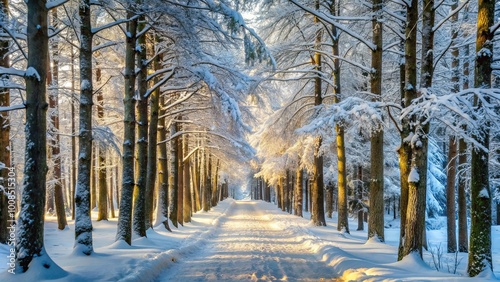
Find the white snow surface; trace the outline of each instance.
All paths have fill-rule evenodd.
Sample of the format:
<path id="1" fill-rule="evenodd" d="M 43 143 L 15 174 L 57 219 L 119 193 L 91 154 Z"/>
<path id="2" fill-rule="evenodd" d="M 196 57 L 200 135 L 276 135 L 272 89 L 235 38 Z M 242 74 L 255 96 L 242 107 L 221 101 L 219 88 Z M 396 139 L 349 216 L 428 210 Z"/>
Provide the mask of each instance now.
<path id="1" fill-rule="evenodd" d="M 148 238 L 135 238 L 131 247 L 122 241 L 115 243 L 117 220 L 93 222 L 94 253 L 90 256 L 72 254 L 74 239 L 74 225 L 71 219 L 69 229 L 57 230 L 56 218 L 46 218 L 45 247 L 50 257 L 35 260 L 30 271 L 24 274 L 11 274 L 7 272 L 8 247 L 0 244 L 0 281 L 197 281 L 337 281 L 421 281 L 456 281 L 460 280 L 479 281 L 466 276 L 467 254 L 459 253 L 457 274 L 449 274 L 446 268 L 453 264 L 454 254 L 443 253 L 441 273 L 432 269 L 432 258 L 430 252 L 425 252 L 423 261 L 413 256 L 406 257 L 403 261 L 396 262 L 399 231 L 399 220 L 386 219 L 385 244 L 374 240 L 366 241 L 366 231 L 354 231 L 350 234 L 336 230 L 336 217 L 327 220 L 328 227 L 318 227 L 311 225 L 307 211 L 302 219 L 278 210 L 275 205 L 259 201 L 237 201 L 228 199 L 221 202 L 209 212 L 199 212 L 193 215 L 192 222 L 178 228 L 171 226 L 173 233 L 159 227 L 148 231 Z M 429 230 L 427 234 L 430 249 L 440 247 L 445 250 L 446 228 L 438 230 Z M 500 275 L 500 242 L 493 240 L 493 263 L 496 277 Z M 492 238 L 500 237 L 500 226 L 492 226 Z M 496 281 L 494 274 L 480 279 L 482 281 Z M 44 265 L 52 261 L 56 264 L 47 269 Z M 355 226 L 355 217 L 349 224 Z"/>

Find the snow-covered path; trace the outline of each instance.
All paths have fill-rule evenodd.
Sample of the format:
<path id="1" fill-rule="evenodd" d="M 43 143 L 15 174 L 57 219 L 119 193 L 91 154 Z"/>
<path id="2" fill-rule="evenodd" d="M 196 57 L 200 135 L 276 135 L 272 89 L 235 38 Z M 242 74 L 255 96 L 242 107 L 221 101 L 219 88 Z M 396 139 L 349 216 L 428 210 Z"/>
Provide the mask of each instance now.
<path id="1" fill-rule="evenodd" d="M 222 219 L 220 227 L 199 251 L 178 261 L 161 274 L 158 281 L 299 281 L 335 281 L 333 269 L 317 258 L 291 231 L 283 230 L 277 225 L 265 214 L 265 210 L 259 208 L 256 202 L 236 201 L 227 212 L 227 216 Z"/>

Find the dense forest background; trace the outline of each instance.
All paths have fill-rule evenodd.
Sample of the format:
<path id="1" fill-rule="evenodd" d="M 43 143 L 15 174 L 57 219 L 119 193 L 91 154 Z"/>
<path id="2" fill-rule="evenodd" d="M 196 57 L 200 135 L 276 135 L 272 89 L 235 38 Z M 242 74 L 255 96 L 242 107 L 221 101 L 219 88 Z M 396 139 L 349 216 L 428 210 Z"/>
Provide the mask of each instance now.
<path id="1" fill-rule="evenodd" d="M 132 244 L 132 236 L 146 236 L 146 230 L 161 225 L 169 230 L 190 221 L 193 212 L 209 210 L 226 197 L 250 197 L 276 202 L 279 208 L 299 216 L 310 210 L 312 224 L 323 227 L 335 211 L 338 215 L 338 230 L 349 233 L 348 216 L 359 218 L 358 230 L 368 221 L 368 237 L 384 242 L 385 213 L 401 220 L 399 259 L 416 252 L 420 257 L 426 245 L 425 234 L 437 217 L 446 215 L 448 232 L 447 252 L 469 252 L 468 273 L 471 277 L 491 268 L 491 225 L 500 221 L 500 164 L 498 43 L 498 1 L 375 0 L 371 1 L 330 0 L 248 1 L 215 0 L 185 1 L 88 1 L 2 1 L 0 17 L 0 124 L 0 163 L 3 193 L 0 200 L 0 242 L 15 246 L 16 264 L 24 273 L 34 257 L 44 256 L 44 214 L 57 215 L 59 229 L 66 229 L 68 219 L 75 219 L 75 252 L 91 256 L 93 252 L 91 211 L 96 210 L 99 221 L 118 216 L 116 240 Z M 17 221 L 15 237 L 8 230 L 14 217 Z"/>

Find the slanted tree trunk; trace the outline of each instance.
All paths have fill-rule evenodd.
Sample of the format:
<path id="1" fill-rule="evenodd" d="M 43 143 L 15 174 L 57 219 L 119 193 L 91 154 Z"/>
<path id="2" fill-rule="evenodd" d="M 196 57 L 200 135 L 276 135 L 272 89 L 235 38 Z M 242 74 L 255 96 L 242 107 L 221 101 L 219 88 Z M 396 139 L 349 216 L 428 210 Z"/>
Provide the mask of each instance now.
<path id="1" fill-rule="evenodd" d="M 47 154 L 46 150 L 47 146 L 46 133 L 47 128 L 46 117 L 47 108 L 46 85 L 48 62 L 48 13 L 45 0 L 40 1 L 30 1 L 26 3 L 28 12 L 27 19 L 28 69 L 25 76 L 26 86 L 26 125 L 25 136 L 26 140 L 25 153 L 25 161 L 23 187 L 19 217 L 17 223 L 17 234 L 16 251 L 17 265 L 16 270 L 27 272 L 30 263 L 35 256 L 46 256 L 44 248 L 44 213 L 46 194 Z"/>
<path id="2" fill-rule="evenodd" d="M 121 194 L 119 203 L 120 207 L 116 240 L 122 240 L 131 246 L 132 232 L 132 214 L 133 194 L 135 183 L 135 164 L 134 160 L 135 146 L 135 130 L 136 122 L 134 93 L 135 95 L 135 82 L 136 78 L 135 71 L 135 57 L 137 24 L 137 20 L 131 6 L 130 5 L 126 17 L 130 20 L 127 22 L 126 45 L 126 51 L 124 75 L 125 82 L 124 105 L 124 137 L 122 161 L 122 183 Z"/>
<path id="3" fill-rule="evenodd" d="M 467 272 L 469 276 L 473 277 L 478 275 L 483 272 L 488 272 L 493 271 L 491 245 L 491 233 L 492 217 L 491 204 L 492 194 L 490 190 L 489 179 L 489 123 L 482 120 L 476 120 L 476 131 L 472 136 L 477 144 L 480 144 L 483 148 L 474 145 L 471 154 L 471 208 L 470 212 L 471 218 L 470 247 L 469 251 Z M 493 36 L 494 32 L 491 29 L 494 23 L 495 1 L 489 0 L 478 0 L 478 7 L 477 31 L 476 40 L 476 60 L 474 78 L 474 83 L 476 88 L 485 89 L 491 88 L 491 82 L 493 54 Z M 480 112 L 485 106 L 476 94 L 474 98 L 474 106 L 477 112 Z M 488 98 L 485 98 L 488 104 Z"/>
<path id="4" fill-rule="evenodd" d="M 78 176 L 75 199 L 76 210 L 75 219 L 75 253 L 82 253 L 89 256 L 93 251 L 92 240 L 92 225 L 90 211 L 90 198 L 92 159 L 92 107 L 93 103 L 92 98 L 93 94 L 92 77 L 92 42 L 91 21 L 90 0 L 85 0 L 79 6 L 79 13 L 81 22 L 80 31 L 81 35 L 80 44 L 80 89 L 79 140 Z"/>
<path id="5" fill-rule="evenodd" d="M 399 149 L 400 178 L 401 184 L 401 224 L 400 239 L 398 253 L 398 260 L 401 260 L 406 254 L 404 251 L 404 246 L 407 236 L 407 230 L 406 225 L 408 221 L 408 205 L 413 203 L 409 202 L 409 179 L 411 164 L 411 157 L 412 153 L 411 142 L 411 136 L 413 133 L 412 122 L 409 117 L 402 118 L 401 145 Z M 418 19 L 418 0 L 411 0 L 410 4 L 406 6 L 406 11 L 405 40 L 405 58 L 404 97 L 402 97 L 402 108 L 409 106 L 416 97 L 417 70 L 416 69 L 416 51 L 417 31 L 416 27 Z"/>
<path id="6" fill-rule="evenodd" d="M 383 243 L 385 239 L 384 234 L 384 143 L 384 133 L 381 128 L 380 130 L 371 132 L 370 167 L 370 184 L 369 188 L 370 192 L 370 203 L 368 229 L 368 238 L 376 237 Z M 372 70 L 370 80 L 371 93 L 374 94 L 372 101 L 381 101 L 382 85 L 382 70 L 383 34 L 383 21 L 382 16 L 384 4 L 382 0 L 373 0 L 372 3 L 373 16 L 372 20 L 373 42 L 376 47 L 372 52 Z M 358 214 L 358 230 L 363 227 L 363 222 L 359 220 Z"/>
<path id="7" fill-rule="evenodd" d="M 6 187 L 8 191 L 16 191 L 9 189 L 7 178 L 8 180 L 9 169 L 11 166 L 11 156 L 9 147 L 10 129 L 9 112 L 0 112 L 0 138 L 0 163 L 2 163 L 4 167 L 0 167 L 0 186 Z M 9 237 L 9 230 L 7 229 L 10 225 L 9 219 L 13 220 L 13 218 L 9 218 L 8 205 L 8 198 L 7 193 L 0 193 L 0 244 L 7 244 Z M 8 68 L 10 67 L 10 63 L 8 55 L 9 49 L 9 41 L 3 38 L 0 41 L 0 67 Z M 0 88 L 0 107 L 6 107 L 10 106 L 10 92 L 8 88 Z M 0 8 L 0 20 L 3 24 L 8 21 L 8 0 L 2 0 Z M 1 75 L 0 80 L 6 80 L 10 77 L 6 75 Z M 5 32 L 5 30 L 0 28 L 0 31 Z M 14 188 L 16 186 L 9 186 Z"/>
<path id="8" fill-rule="evenodd" d="M 138 20 L 137 30 L 141 35 L 137 38 L 138 50 L 136 57 L 136 67 L 138 68 L 137 77 L 137 83 L 139 100 L 137 103 L 137 132 L 138 132 L 136 148 L 137 148 L 137 181 L 134 192 L 133 225 L 133 229 L 136 235 L 142 237 L 146 237 L 146 209 L 145 211 L 146 190 L 148 143 L 148 98 L 146 95 L 148 86 L 147 83 L 147 74 L 146 34 L 144 30 L 146 26 L 145 20 L 145 16 L 141 15 Z"/>

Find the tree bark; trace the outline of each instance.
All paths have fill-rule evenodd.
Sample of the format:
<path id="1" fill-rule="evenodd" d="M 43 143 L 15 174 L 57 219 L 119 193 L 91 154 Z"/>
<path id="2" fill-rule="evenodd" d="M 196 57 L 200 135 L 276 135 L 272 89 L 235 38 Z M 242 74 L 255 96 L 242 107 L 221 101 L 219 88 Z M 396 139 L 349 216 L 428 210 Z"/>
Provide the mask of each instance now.
<path id="1" fill-rule="evenodd" d="M 146 187 L 145 212 L 146 215 L 145 220 L 146 229 L 153 228 L 154 198 L 157 177 L 157 162 L 162 162 L 157 157 L 158 146 L 157 138 L 158 140 L 159 108 L 160 90 L 158 88 L 150 94 L 150 115 L 148 136 L 147 159 Z M 162 54 L 158 54 L 153 61 L 153 71 L 161 70 Z M 160 209 L 160 205 L 162 202 L 161 196 L 158 199 L 158 203 L 157 208 Z M 152 84 L 156 84 L 160 81 L 156 76 Z M 155 43 L 158 43 L 158 38 L 154 37 Z M 164 146 L 164 144 L 160 144 L 160 146 Z M 162 123 L 160 126 L 165 126 Z M 164 118 L 161 120 L 164 122 Z M 158 194 L 161 195 L 161 192 Z"/>
<path id="2" fill-rule="evenodd" d="M 467 273 L 472 277 L 476 276 L 483 272 L 489 271 L 493 271 L 491 247 L 491 230 L 492 218 L 491 201 L 492 195 L 489 183 L 489 122 L 476 120 L 477 124 L 476 132 L 472 136 L 476 142 L 486 149 L 473 146 L 471 154 L 471 208 L 470 212 L 471 218 L 470 247 L 469 251 Z M 476 88 L 485 89 L 491 88 L 491 82 L 493 54 L 493 33 L 490 29 L 494 23 L 495 1 L 489 0 L 478 0 L 478 7 L 477 31 L 476 40 L 476 60 L 474 78 L 474 83 Z M 485 105 L 481 102 L 476 94 L 474 98 L 474 106 L 476 111 L 480 112 Z M 487 103 L 489 102 L 488 98 L 485 98 Z"/>
<path id="3" fill-rule="evenodd" d="M 370 169 L 370 184 L 369 188 L 370 192 L 370 203 L 368 229 L 368 238 L 377 237 L 379 241 L 385 242 L 384 229 L 384 146 L 384 133 L 382 129 L 380 130 L 371 132 Z M 372 52 L 372 70 L 370 80 L 371 93 L 375 95 L 372 101 L 381 101 L 382 85 L 382 70 L 383 36 L 383 21 L 382 14 L 384 4 L 382 0 L 374 0 L 372 3 L 373 14 L 372 22 L 373 42 L 376 47 Z M 359 220 L 357 229 L 362 228 L 363 222 Z"/>
<path id="4" fill-rule="evenodd" d="M 26 272 L 33 257 L 47 255 L 44 250 L 44 213 L 46 193 L 47 154 L 46 150 L 47 146 L 46 134 L 47 126 L 46 119 L 47 105 L 46 85 L 48 62 L 48 13 L 45 0 L 39 1 L 30 1 L 26 3 L 28 12 L 27 19 L 28 71 L 25 77 L 26 83 L 26 125 L 25 136 L 26 140 L 24 176 L 23 183 L 23 192 L 21 200 L 20 212 L 17 224 L 18 235 L 16 245 L 17 268 L 22 272 Z"/>
<path id="5" fill-rule="evenodd" d="M 406 236 L 403 253 L 403 257 L 415 251 L 417 251 L 422 258 L 422 248 L 425 243 L 425 222 L 426 202 L 427 180 L 427 151 L 428 143 L 429 123 L 426 121 L 427 117 L 412 117 L 411 119 L 418 121 L 413 130 L 413 135 L 411 145 L 411 169 L 410 174 L 418 174 L 418 178 L 412 177 L 408 178 L 409 185 L 408 204 L 405 232 Z M 433 68 L 433 48 L 434 34 L 433 30 L 434 24 L 434 0 L 423 0 L 422 27 L 422 50 L 420 84 L 422 90 L 418 92 L 418 96 L 421 96 L 423 91 L 432 87 Z M 418 10 L 418 5 L 412 3 L 412 10 Z"/>
<path id="6" fill-rule="evenodd" d="M 105 146 L 101 144 L 98 149 L 98 192 L 98 221 L 104 220 L 108 220 L 108 198 L 107 173 L 106 150 Z M 97 93 L 97 117 L 100 124 L 104 124 L 105 120 L 104 109 L 104 95 L 100 89 Z M 97 66 L 96 71 L 96 82 L 99 84 L 102 80 L 102 75 L 101 68 Z"/>
<path id="7" fill-rule="evenodd" d="M 358 203 L 358 215 L 357 213 L 358 224 L 357 231 L 361 231 L 364 230 L 364 213 L 365 213 L 364 209 L 362 205 L 363 201 L 363 189 L 362 170 L 362 166 L 358 164 L 357 169 L 357 197 L 359 202 Z M 382 207 L 382 218 L 384 215 L 383 204 Z M 380 240 L 380 236 L 378 236 L 379 238 Z"/>
<path id="8" fill-rule="evenodd" d="M 413 99 L 417 98 L 416 89 L 417 78 L 416 61 L 416 51 L 417 31 L 416 27 L 418 19 L 418 0 L 411 0 L 411 4 L 406 6 L 406 11 L 405 40 L 405 61 L 404 96 L 402 100 L 402 107 L 404 108 L 410 105 Z M 401 209 L 401 220 L 400 241 L 398 253 L 398 260 L 400 260 L 406 255 L 404 251 L 404 245 L 408 234 L 406 226 L 408 220 L 407 215 L 409 202 L 409 178 L 411 166 L 411 160 L 412 150 L 411 146 L 412 122 L 409 117 L 405 117 L 402 121 L 401 146 L 398 151 L 399 155 L 401 190 L 401 197 L 400 201 Z"/>
<path id="9" fill-rule="evenodd" d="M 85 0 L 79 7 L 79 13 L 81 22 L 80 31 L 81 35 L 80 42 L 80 111 L 79 115 L 80 123 L 78 169 L 78 176 L 75 199 L 76 210 L 75 219 L 75 253 L 82 253 L 89 256 L 93 251 L 91 212 L 90 206 L 91 200 L 90 195 L 92 160 L 92 107 L 93 103 L 92 98 L 93 94 L 92 77 L 92 40 L 90 2 L 89 0 Z"/>
<path id="10" fill-rule="evenodd" d="M 178 151 L 179 147 L 178 145 L 180 137 L 176 137 L 172 138 L 178 131 L 178 126 L 176 121 L 172 120 L 170 127 L 170 134 L 171 138 L 170 145 L 170 158 L 171 156 L 170 165 L 170 189 L 172 198 L 170 202 L 170 210 L 169 217 L 173 224 L 177 228 L 178 226 L 178 194 L 179 188 L 178 159 Z"/>
<path id="11" fill-rule="evenodd" d="M 135 144 L 135 125 L 136 121 L 135 110 L 135 101 L 134 97 L 135 91 L 135 82 L 136 78 L 135 71 L 135 67 L 137 20 L 131 6 L 130 6 L 127 13 L 128 22 L 127 23 L 126 48 L 126 52 L 124 76 L 125 81 L 124 108 L 124 137 L 122 163 L 122 184 L 120 200 L 119 202 L 120 208 L 116 241 L 122 240 L 131 246 L 132 232 L 132 214 L 133 194 L 135 183 L 135 164 L 134 160 Z"/>
<path id="12" fill-rule="evenodd" d="M 171 231 L 168 220 L 169 216 L 169 174 L 168 167 L 167 150 L 167 146 L 166 142 L 162 142 L 167 138 L 166 121 L 165 114 L 166 110 L 160 107 L 159 117 L 158 122 L 159 126 L 157 134 L 157 141 L 162 143 L 159 143 L 158 154 L 158 173 L 159 195 L 159 200 L 158 207 L 161 211 L 162 219 L 162 223 L 167 230 Z M 165 97 L 161 97 L 162 105 L 166 104 L 165 103 Z M 158 61 L 154 64 L 159 63 L 162 59 L 158 57 Z M 156 98 L 160 98 L 159 94 Z"/>
<path id="13" fill-rule="evenodd" d="M 295 206 L 294 213 L 297 216 L 303 217 L 302 209 L 303 203 L 303 171 L 299 166 L 296 170 L 296 175 L 295 194 L 294 198 L 295 202 Z M 267 194 L 266 192 L 266 200 L 268 199 Z"/>
<path id="14" fill-rule="evenodd" d="M 191 198 L 191 185 L 190 166 L 191 158 L 185 158 L 189 153 L 188 139 L 188 135 L 186 133 L 183 138 L 183 158 L 182 162 L 183 168 L 184 198 L 183 209 L 184 207 L 183 216 L 183 223 L 191 222 L 192 203 Z"/>
<path id="15" fill-rule="evenodd" d="M 7 180 L 8 179 L 9 169 L 13 165 L 11 164 L 10 143 L 10 124 L 8 112 L 0 112 L 0 128 L 3 128 L 0 132 L 0 163 L 3 163 L 4 168 L 0 168 L 0 186 L 5 187 L 4 193 L 0 193 L 0 244 L 7 244 L 10 237 L 8 227 L 10 226 L 9 221 L 15 219 L 9 217 L 8 206 L 8 196 L 6 191 L 11 191 L 18 192 L 14 190 L 16 185 L 10 186 Z M 8 54 L 9 50 L 9 40 L 4 39 L 0 39 L 0 66 L 6 68 L 10 68 L 10 62 Z M 10 106 L 10 92 L 8 88 L 0 88 L 0 107 L 6 107 Z M 0 8 L 0 21 L 3 23 L 8 21 L 9 4 L 8 0 L 2 0 Z M 1 75 L 0 80 L 7 80 L 10 78 L 6 75 Z M 0 31 L 5 32 L 4 28 Z"/>
<path id="16" fill-rule="evenodd" d="M 146 187 L 148 156 L 148 98 L 146 95 L 148 86 L 147 83 L 147 70 L 146 37 L 146 33 L 143 32 L 146 27 L 145 16 L 141 15 L 138 20 L 137 31 L 141 34 L 137 39 L 137 43 L 136 68 L 138 69 L 137 76 L 137 83 L 139 100 L 137 103 L 137 142 L 136 146 L 137 150 L 137 181 L 134 192 L 133 225 L 133 229 L 136 235 L 142 237 L 146 237 L 146 211 L 145 207 L 146 195 Z"/>
<path id="17" fill-rule="evenodd" d="M 455 136 L 450 136 L 449 139 L 447 166 L 447 209 L 447 252 L 452 253 L 457 252 L 456 227 L 456 219 L 455 212 L 456 214 L 455 194 L 457 163 L 457 140 Z M 460 74 L 459 69 L 460 65 L 459 52 L 457 45 L 458 29 L 457 25 L 458 19 L 458 13 L 455 13 L 450 19 L 452 26 L 451 40 L 453 45 L 451 50 L 452 60 L 451 66 L 452 70 L 452 74 L 451 79 L 453 92 L 457 94 L 460 90 Z M 458 8 L 458 1 L 454 1 L 450 7 L 450 12 Z"/>

